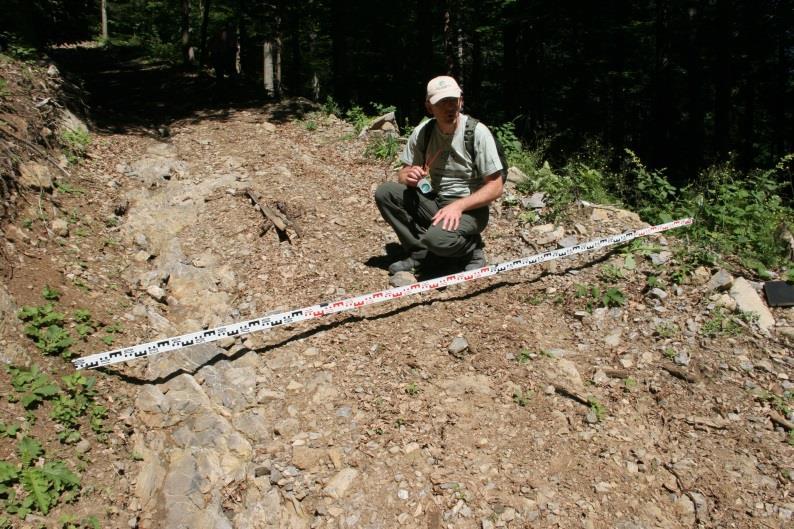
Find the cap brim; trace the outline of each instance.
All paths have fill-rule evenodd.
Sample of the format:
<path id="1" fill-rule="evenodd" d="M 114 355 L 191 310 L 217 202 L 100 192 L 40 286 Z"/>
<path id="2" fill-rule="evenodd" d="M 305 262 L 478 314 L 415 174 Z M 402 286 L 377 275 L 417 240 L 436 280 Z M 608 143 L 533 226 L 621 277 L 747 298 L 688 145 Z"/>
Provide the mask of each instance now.
<path id="1" fill-rule="evenodd" d="M 439 92 L 435 94 L 428 99 L 431 104 L 436 104 L 441 100 L 447 98 L 459 98 L 461 95 L 461 91 L 455 88 L 451 88 Z"/>

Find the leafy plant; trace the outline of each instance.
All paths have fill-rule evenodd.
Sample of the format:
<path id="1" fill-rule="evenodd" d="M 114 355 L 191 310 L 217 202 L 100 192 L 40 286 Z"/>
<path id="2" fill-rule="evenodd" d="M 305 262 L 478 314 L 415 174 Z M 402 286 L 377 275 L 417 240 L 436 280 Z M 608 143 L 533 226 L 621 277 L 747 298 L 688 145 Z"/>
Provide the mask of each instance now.
<path id="1" fill-rule="evenodd" d="M 76 324 L 75 329 L 80 337 L 85 340 L 87 336 L 96 331 L 96 325 L 92 320 L 90 312 L 85 309 L 78 309 L 73 313 L 73 318 Z"/>
<path id="2" fill-rule="evenodd" d="M 614 283 L 624 278 L 623 273 L 621 268 L 615 265 L 608 263 L 601 267 L 599 272 L 599 276 L 605 281 L 610 283 Z"/>
<path id="3" fill-rule="evenodd" d="M 534 395 L 534 393 L 529 389 L 525 391 L 520 387 L 515 387 L 513 394 L 513 401 L 520 406 L 524 407 L 527 405 Z"/>
<path id="4" fill-rule="evenodd" d="M 46 285 L 43 290 L 42 295 L 45 300 L 52 301 L 56 301 L 60 299 L 61 293 L 58 291 Z"/>
<path id="5" fill-rule="evenodd" d="M 516 361 L 520 364 L 524 364 L 528 362 L 531 358 L 531 352 L 527 349 L 521 349 L 521 350 L 516 358 Z"/>
<path id="6" fill-rule="evenodd" d="M 85 194 L 85 190 L 75 187 L 73 187 L 70 183 L 60 180 L 55 183 L 56 189 L 61 192 L 65 194 L 83 195 Z"/>
<path id="7" fill-rule="evenodd" d="M 31 437 L 24 437 L 18 441 L 17 447 L 20 463 L 16 465 L 0 460 L 0 496 L 5 498 L 6 511 L 23 519 L 31 512 L 40 512 L 45 515 L 58 503 L 63 493 L 75 495 L 79 492 L 80 481 L 78 476 L 69 470 L 63 461 L 46 461 L 41 444 Z"/>
<path id="8" fill-rule="evenodd" d="M 730 315 L 725 313 L 721 307 L 716 307 L 711 314 L 711 318 L 704 323 L 700 330 L 701 334 L 708 337 L 715 337 L 725 335 L 738 335 L 741 331 L 741 327 L 733 319 Z"/>
<path id="9" fill-rule="evenodd" d="M 623 306 L 625 303 L 625 297 L 623 293 L 619 289 L 615 288 L 608 288 L 601 299 L 603 306 L 608 307 L 614 307 Z"/>
<path id="10" fill-rule="evenodd" d="M 76 517 L 77 516 L 65 514 L 60 517 L 58 521 L 59 527 L 61 529 L 100 529 L 100 526 L 99 522 L 95 516 L 89 516 L 81 520 Z"/>
<path id="11" fill-rule="evenodd" d="M 64 314 L 56 311 L 50 302 L 40 307 L 23 307 L 17 314 L 18 318 L 28 323 L 24 329 L 25 334 L 33 340 L 38 348 L 44 353 L 48 355 L 60 354 L 63 358 L 69 358 L 73 355 L 68 349 L 74 342 L 67 330 L 63 328 Z"/>
<path id="12" fill-rule="evenodd" d="M 338 103 L 329 95 L 326 99 L 322 107 L 322 112 L 327 115 L 342 116 L 342 110 Z"/>
<path id="13" fill-rule="evenodd" d="M 412 382 L 406 386 L 404 392 L 405 390 L 405 393 L 411 396 L 415 396 L 416 395 L 420 392 L 420 388 L 418 386 L 415 382 Z"/>
<path id="14" fill-rule="evenodd" d="M 6 425 L 4 422 L 0 421 L 0 438 L 5 437 L 11 437 L 11 438 L 15 437 L 20 428 L 20 425 L 10 424 Z"/>
<path id="15" fill-rule="evenodd" d="M 677 334 L 680 330 L 677 324 L 670 322 L 665 321 L 658 323 L 655 327 L 655 333 L 659 336 L 663 338 L 669 338 Z"/>
<path id="16" fill-rule="evenodd" d="M 359 133 L 368 126 L 370 119 L 360 106 L 354 105 L 345 113 L 345 119 L 354 126 L 356 133 Z"/>
<path id="17" fill-rule="evenodd" d="M 598 422 L 602 422 L 606 415 L 608 411 L 605 406 L 598 401 L 595 397 L 589 397 L 588 402 L 591 410 L 594 414 Z"/>
<path id="18" fill-rule="evenodd" d="M 25 409 L 34 409 L 42 402 L 53 398 L 58 394 L 59 388 L 48 375 L 40 371 L 38 366 L 34 365 L 28 369 L 11 366 L 6 366 L 6 371 L 10 375 L 12 386 L 22 396 L 13 396 L 13 400 L 18 400 Z"/>
<path id="19" fill-rule="evenodd" d="M 647 169 L 636 154 L 629 149 L 624 149 L 627 156 L 625 174 L 624 178 L 635 183 L 627 189 L 631 190 L 627 197 L 628 201 L 642 218 L 653 223 L 668 222 L 672 220 L 672 212 L 670 207 L 674 202 L 677 190 L 662 172 Z"/>
<path id="20" fill-rule="evenodd" d="M 90 135 L 86 129 L 65 129 L 60 136 L 60 140 L 64 148 L 64 153 L 70 164 L 74 164 L 86 156 L 88 147 L 91 141 Z"/>
<path id="21" fill-rule="evenodd" d="M 92 377 L 86 377 L 79 373 L 63 376 L 62 380 L 65 385 L 65 390 L 54 403 L 51 416 L 55 421 L 62 425 L 64 429 L 58 434 L 59 439 L 66 444 L 76 443 L 81 437 L 79 431 L 81 417 L 87 413 L 91 415 L 91 426 L 94 431 L 101 430 L 101 422 L 107 411 L 103 406 L 100 410 L 95 410 L 94 398 L 96 394 L 94 387 L 96 380 Z"/>
<path id="22" fill-rule="evenodd" d="M 381 134 L 373 137 L 369 142 L 364 152 L 365 156 L 376 159 L 390 161 L 395 159 L 400 149 L 400 145 L 396 137 L 390 134 Z"/>

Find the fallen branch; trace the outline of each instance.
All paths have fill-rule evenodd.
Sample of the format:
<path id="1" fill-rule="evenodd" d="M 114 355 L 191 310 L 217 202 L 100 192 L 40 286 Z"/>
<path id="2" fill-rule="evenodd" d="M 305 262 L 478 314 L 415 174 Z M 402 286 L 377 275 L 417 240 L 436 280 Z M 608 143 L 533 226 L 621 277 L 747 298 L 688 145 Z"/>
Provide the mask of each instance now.
<path id="1" fill-rule="evenodd" d="M 685 381 L 689 383 L 697 383 L 700 381 L 699 377 L 677 368 L 670 366 L 662 365 L 661 367 L 670 374 L 675 377 Z"/>
<path id="2" fill-rule="evenodd" d="M 558 384 L 552 384 L 556 392 L 573 400 L 588 407 L 592 406 L 590 400 Z"/>
<path id="3" fill-rule="evenodd" d="M 794 424 L 783 417 L 777 413 L 771 410 L 770 414 L 770 418 L 773 423 L 789 431 L 794 431 Z"/>

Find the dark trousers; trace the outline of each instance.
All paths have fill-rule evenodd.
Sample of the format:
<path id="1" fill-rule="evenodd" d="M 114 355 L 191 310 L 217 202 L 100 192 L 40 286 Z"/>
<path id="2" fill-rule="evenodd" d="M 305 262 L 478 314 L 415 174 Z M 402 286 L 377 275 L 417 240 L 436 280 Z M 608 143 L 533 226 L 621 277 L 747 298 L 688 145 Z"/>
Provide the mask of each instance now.
<path id="1" fill-rule="evenodd" d="M 426 196 L 415 188 L 391 181 L 380 184 L 375 193 L 375 201 L 381 214 L 394 230 L 404 250 L 416 259 L 424 259 L 428 252 L 441 257 L 459 258 L 470 254 L 483 244 L 480 234 L 486 227 L 489 219 L 488 206 L 464 212 L 461 218 L 459 227 L 454 231 L 445 230 L 439 225 L 432 226 L 431 221 L 437 211 L 457 199 L 437 196 Z"/>

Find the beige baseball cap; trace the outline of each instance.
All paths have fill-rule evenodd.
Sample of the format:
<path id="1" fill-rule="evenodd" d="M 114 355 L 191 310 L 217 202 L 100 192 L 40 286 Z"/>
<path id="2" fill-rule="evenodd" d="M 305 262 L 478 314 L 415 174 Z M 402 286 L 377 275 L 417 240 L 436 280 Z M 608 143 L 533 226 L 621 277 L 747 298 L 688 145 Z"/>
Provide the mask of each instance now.
<path id="1" fill-rule="evenodd" d="M 438 76 L 429 81 L 427 88 L 427 95 L 426 99 L 432 104 L 436 104 L 439 101 L 445 98 L 458 98 L 461 96 L 462 92 L 458 84 L 455 79 L 449 76 Z"/>

